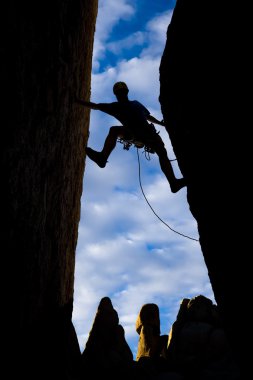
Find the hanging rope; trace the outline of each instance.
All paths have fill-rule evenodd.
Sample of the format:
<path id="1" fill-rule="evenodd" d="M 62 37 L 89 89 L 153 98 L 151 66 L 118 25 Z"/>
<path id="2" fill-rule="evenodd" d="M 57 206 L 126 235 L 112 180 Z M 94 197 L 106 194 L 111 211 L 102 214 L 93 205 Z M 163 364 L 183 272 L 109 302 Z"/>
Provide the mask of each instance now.
<path id="1" fill-rule="evenodd" d="M 180 235 L 191 240 L 199 242 L 199 240 L 191 237 L 187 235 L 181 233 L 177 231 L 172 228 L 165 222 L 164 222 L 154 210 L 153 208 L 146 197 L 146 196 L 143 189 L 141 181 L 141 172 L 140 161 L 138 148 L 136 148 L 137 152 L 139 173 L 139 182 L 142 193 L 147 203 L 152 211 L 159 220 L 172 231 L 175 233 Z"/>

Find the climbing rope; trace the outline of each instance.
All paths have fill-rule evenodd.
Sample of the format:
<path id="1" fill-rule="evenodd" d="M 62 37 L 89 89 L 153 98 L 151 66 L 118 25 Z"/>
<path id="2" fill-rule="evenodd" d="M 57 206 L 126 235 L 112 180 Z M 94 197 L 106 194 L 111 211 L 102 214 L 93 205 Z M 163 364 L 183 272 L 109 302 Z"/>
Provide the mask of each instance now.
<path id="1" fill-rule="evenodd" d="M 141 170 L 139 154 L 138 148 L 137 148 L 138 166 L 139 178 L 139 182 L 142 193 L 147 203 L 152 211 L 159 220 L 172 231 L 175 233 L 180 235 L 191 240 L 199 242 L 199 240 L 191 237 L 182 233 L 179 232 L 175 230 L 167 224 L 167 223 L 163 221 L 160 217 L 155 211 L 149 202 L 144 192 L 141 181 Z"/>

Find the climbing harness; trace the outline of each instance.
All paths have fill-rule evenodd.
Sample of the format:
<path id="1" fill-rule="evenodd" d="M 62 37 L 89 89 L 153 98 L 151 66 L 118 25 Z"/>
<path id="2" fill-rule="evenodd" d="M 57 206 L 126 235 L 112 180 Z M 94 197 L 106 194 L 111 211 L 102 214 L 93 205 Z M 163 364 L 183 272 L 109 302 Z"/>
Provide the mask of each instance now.
<path id="1" fill-rule="evenodd" d="M 118 138 L 118 140 L 117 141 L 122 144 L 123 144 L 123 149 L 125 150 L 129 150 L 132 145 L 138 149 L 144 149 L 144 151 L 143 151 L 147 160 L 150 160 L 150 154 L 154 154 L 155 152 L 149 145 L 139 140 L 132 138 L 134 139 L 130 139 Z"/>
<path id="2" fill-rule="evenodd" d="M 149 144 L 144 142 L 139 139 L 133 137 L 133 138 L 128 139 L 124 138 L 118 138 L 118 142 L 123 144 L 123 149 L 128 150 L 129 150 L 132 145 L 138 149 L 144 149 L 144 151 L 143 151 L 147 160 L 150 160 L 150 154 L 154 154 L 155 152 L 155 151 Z M 154 124 L 150 123 L 149 125 L 153 130 L 152 132 L 156 134 L 158 134 L 161 132 L 157 132 L 155 128 Z"/>

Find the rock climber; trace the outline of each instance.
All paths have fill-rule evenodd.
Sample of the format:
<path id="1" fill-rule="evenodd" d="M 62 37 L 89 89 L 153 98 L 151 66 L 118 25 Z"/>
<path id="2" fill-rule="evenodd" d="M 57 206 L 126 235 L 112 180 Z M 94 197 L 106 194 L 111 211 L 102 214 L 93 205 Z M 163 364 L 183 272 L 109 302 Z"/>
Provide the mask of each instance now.
<path id="1" fill-rule="evenodd" d="M 113 87 L 113 92 L 117 99 L 117 102 L 107 103 L 96 103 L 82 100 L 77 98 L 76 102 L 84 106 L 94 110 L 99 110 L 112 116 L 121 122 L 122 126 L 111 126 L 105 141 L 102 151 L 98 152 L 89 147 L 86 147 L 86 155 L 92 160 L 101 168 L 105 167 L 109 156 L 115 147 L 119 138 L 127 141 L 136 140 L 141 141 L 152 149 L 159 157 L 160 166 L 168 181 L 172 192 L 175 193 L 177 192 L 186 185 L 185 178 L 176 178 L 163 141 L 153 125 L 153 123 L 163 126 L 165 126 L 164 122 L 158 120 L 153 116 L 150 113 L 146 107 L 136 100 L 129 100 L 128 96 L 129 90 L 126 83 L 121 81 L 115 83 Z"/>

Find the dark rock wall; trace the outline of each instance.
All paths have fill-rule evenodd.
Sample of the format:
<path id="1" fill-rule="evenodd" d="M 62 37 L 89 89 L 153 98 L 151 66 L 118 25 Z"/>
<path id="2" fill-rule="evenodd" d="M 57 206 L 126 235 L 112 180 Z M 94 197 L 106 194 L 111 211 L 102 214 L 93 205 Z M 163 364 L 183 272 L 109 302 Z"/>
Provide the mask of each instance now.
<path id="1" fill-rule="evenodd" d="M 11 295 L 15 312 L 15 325 L 20 327 L 22 336 L 26 342 L 31 339 L 29 350 L 41 345 L 39 331 L 46 332 L 45 323 L 50 323 L 65 305 L 71 304 L 73 296 L 75 253 L 79 220 L 85 157 L 84 150 L 88 135 L 89 112 L 74 104 L 74 95 L 88 100 L 90 95 L 91 66 L 93 43 L 98 0 L 69 0 L 53 1 L 41 0 L 33 2 L 14 1 L 2 6 L 3 26 L 1 49 L 1 91 L 4 96 L 3 102 L 1 148 L 1 185 L 3 193 L 2 221 L 4 221 L 2 247 L 7 247 L 7 252 L 9 283 L 14 287 Z M 71 312 L 64 313 L 67 317 L 71 319 Z M 54 328 L 51 332 L 53 341 Z"/>
<path id="2" fill-rule="evenodd" d="M 188 183 L 187 194 L 190 209 L 198 224 L 200 243 L 217 303 L 220 309 L 228 335 L 234 346 L 239 346 L 240 332 L 235 328 L 240 318 L 240 287 L 243 280 L 239 280 L 242 257 L 237 250 L 240 242 L 237 219 L 241 217 L 240 200 L 237 193 L 240 177 L 237 163 L 234 158 L 237 144 L 239 144 L 238 128 L 231 128 L 236 122 L 237 101 L 240 95 L 237 91 L 236 82 L 240 74 L 235 58 L 239 55 L 237 31 L 233 9 L 209 1 L 195 0 L 178 0 L 168 29 L 166 45 L 160 67 L 160 101 L 166 125 L 180 168 Z"/>

